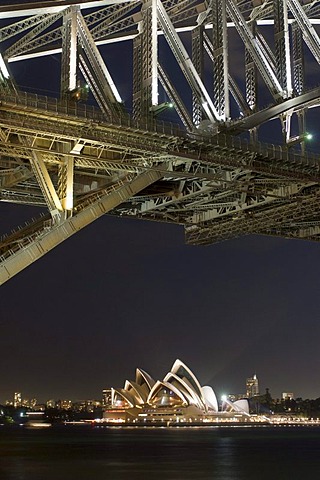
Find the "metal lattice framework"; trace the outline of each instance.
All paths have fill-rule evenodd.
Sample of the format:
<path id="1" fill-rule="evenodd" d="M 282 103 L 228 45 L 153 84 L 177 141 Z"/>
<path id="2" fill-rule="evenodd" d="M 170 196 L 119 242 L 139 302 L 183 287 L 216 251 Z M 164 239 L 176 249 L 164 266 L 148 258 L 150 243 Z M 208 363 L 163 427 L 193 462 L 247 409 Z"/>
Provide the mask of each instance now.
<path id="1" fill-rule="evenodd" d="M 320 87 L 310 88 L 306 81 L 315 83 L 310 73 L 319 71 L 320 43 L 318 33 L 320 6 L 318 1 L 280 0 L 116 0 L 84 1 L 48 0 L 44 2 L 0 5 L 0 200 L 4 202 L 44 207 L 48 213 L 15 232 L 2 237 L 0 245 L 0 283 L 4 282 L 85 226 L 106 213 L 184 225 L 189 244 L 209 244 L 251 233 L 314 240 L 320 239 L 319 195 L 320 163 L 318 156 L 307 155 L 305 142 L 308 111 L 320 104 Z M 55 79 L 56 93 L 45 97 L 39 89 L 37 74 L 28 67 L 33 58 L 51 72 L 51 61 L 60 63 L 60 78 Z M 277 145 L 262 143 L 261 125 L 269 125 L 270 136 L 278 138 Z M 115 63 L 108 56 L 116 46 L 127 53 Z M 22 64 L 30 82 L 27 91 L 18 74 Z M 171 115 L 174 123 L 160 120 Z"/>

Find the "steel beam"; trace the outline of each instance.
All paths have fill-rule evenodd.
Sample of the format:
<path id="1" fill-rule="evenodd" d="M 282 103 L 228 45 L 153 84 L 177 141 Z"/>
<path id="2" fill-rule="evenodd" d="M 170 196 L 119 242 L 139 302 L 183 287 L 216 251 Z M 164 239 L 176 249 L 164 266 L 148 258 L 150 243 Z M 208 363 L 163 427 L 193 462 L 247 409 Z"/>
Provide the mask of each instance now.
<path id="1" fill-rule="evenodd" d="M 58 226 L 65 225 L 67 230 L 88 199 L 91 206 L 110 185 L 117 185 L 131 174 L 139 176 L 147 171 L 156 175 L 157 180 L 107 211 L 111 214 L 184 224 L 192 241 L 204 243 L 252 232 L 316 239 L 320 222 L 314 199 L 320 183 L 320 158 L 305 155 L 304 143 L 300 153 L 289 147 L 296 141 L 290 133 L 291 118 L 298 117 L 299 134 L 297 141 L 303 139 L 306 126 L 305 111 L 320 104 L 320 89 L 306 90 L 305 80 L 310 76 L 303 63 L 303 39 L 308 45 L 318 62 L 320 56 L 319 40 L 314 28 L 320 11 L 316 4 L 303 4 L 297 0 L 240 1 L 236 0 L 141 0 L 85 3 L 52 2 L 45 7 L 25 5 L 25 18 L 3 28 L 2 45 L 13 60 L 62 51 L 62 88 L 65 99 L 59 101 L 41 96 L 14 92 L 12 79 L 6 66 L 7 59 L 1 57 L 0 126 L 0 200 L 5 202 L 47 206 L 50 214 L 42 223 L 3 242 L 2 253 L 8 260 L 35 241 L 28 255 L 35 256 L 36 241 L 50 234 L 49 243 L 68 238 Z M 123 74 L 133 79 L 133 116 L 125 112 L 118 90 L 98 46 L 124 40 L 133 41 L 133 73 L 126 69 Z M 283 147 L 258 143 L 257 132 L 261 124 L 272 119 L 281 119 L 287 145 Z M 158 79 L 175 108 L 185 128 L 159 121 L 158 115 L 165 105 L 158 105 Z M 100 110 L 87 105 L 80 93 L 79 103 L 70 97 L 81 88 L 83 79 L 88 83 Z M 159 55 L 169 45 L 175 65 L 168 61 L 165 68 Z M 235 39 L 227 38 L 234 28 L 241 42 L 234 53 L 229 51 Z M 267 93 L 271 106 L 261 109 L 261 99 L 266 97 L 266 85 L 271 94 Z M 228 64 L 232 54 L 237 56 L 237 68 Z M 177 69 L 182 70 L 184 87 L 178 83 Z M 272 30 L 275 42 L 270 42 L 271 31 L 266 34 L 260 25 Z M 160 34 L 168 44 L 158 49 Z M 9 9 L 0 9 L 8 17 L 6 24 L 11 22 Z M 239 109 L 230 107 L 232 96 Z M 300 202 L 307 202 L 303 210 L 297 209 Z M 261 88 L 259 73 L 265 83 Z M 291 56 L 293 81 L 291 86 Z"/>
<path id="2" fill-rule="evenodd" d="M 72 212 L 74 205 L 74 158 L 70 155 L 65 158 L 63 163 L 59 165 L 58 193 L 63 209 L 68 212 Z"/>
<path id="3" fill-rule="evenodd" d="M 61 70 L 61 98 L 70 98 L 71 92 L 75 92 L 77 85 L 77 23 L 78 7 L 71 7 L 66 13 L 63 18 L 63 30 L 62 47 Z"/>
<path id="4" fill-rule="evenodd" d="M 47 220 L 42 223 L 37 231 L 32 231 L 32 226 L 27 228 L 26 231 L 21 230 L 20 234 L 10 245 L 10 238 L 6 239 L 5 244 L 5 249 L 0 259 L 0 286 L 28 266 L 77 232 L 114 208 L 118 205 L 156 181 L 161 178 L 161 173 L 146 171 L 146 172 L 115 185 L 107 190 L 87 199 L 87 201 L 75 207 L 73 216 L 56 225 Z M 0 252 L 2 246 L 0 242 Z"/>
<path id="5" fill-rule="evenodd" d="M 302 33 L 300 29 L 296 23 L 292 25 L 292 45 L 293 67 L 293 85 L 294 91 L 296 95 L 301 95 L 304 91 L 304 59 L 303 44 Z"/>
<path id="6" fill-rule="evenodd" d="M 320 42 L 319 37 L 315 29 L 311 23 L 304 10 L 298 0 L 287 0 L 291 12 L 300 28 L 303 35 L 304 40 L 308 46 L 316 61 L 320 64 Z"/>
<path id="7" fill-rule="evenodd" d="M 244 18 L 239 9 L 235 0 L 227 0 L 227 11 L 234 23 L 237 31 L 242 39 L 261 75 L 270 91 L 275 98 L 285 98 L 286 93 L 281 86 L 275 72 L 262 51 L 254 35 L 248 26 Z"/>
<path id="8" fill-rule="evenodd" d="M 92 77 L 93 81 L 96 86 L 100 96 L 106 100 L 111 108 L 114 114 L 119 115 L 123 114 L 122 100 L 117 88 L 98 49 L 84 20 L 80 12 L 78 12 L 77 17 L 78 35 L 81 42 L 82 48 L 85 53 L 93 72 Z M 86 60 L 84 56 L 81 57 L 85 65 L 86 64 Z"/>
<path id="9" fill-rule="evenodd" d="M 187 109 L 178 92 L 169 78 L 167 74 L 164 70 L 160 63 L 158 63 L 158 67 L 159 79 L 166 93 L 170 99 L 172 103 L 182 122 L 187 129 L 187 130 L 192 131 L 193 127 L 193 123 L 191 119 Z"/>
<path id="10" fill-rule="evenodd" d="M 165 37 L 172 51 L 175 56 L 179 66 L 184 74 L 193 92 L 197 97 L 201 104 L 204 112 L 209 120 L 214 123 L 222 119 L 215 108 L 211 98 L 208 93 L 187 52 L 183 44 L 175 30 L 173 25 L 167 13 L 162 4 L 161 0 L 158 0 L 157 4 L 158 14 L 158 19 L 163 31 Z"/>
<path id="11" fill-rule="evenodd" d="M 232 77 L 230 73 L 228 75 L 228 84 L 230 93 L 234 99 L 238 106 L 239 110 L 239 116 L 243 116 L 244 113 L 249 114 L 250 110 L 249 106 L 245 100 L 241 91 L 235 80 Z M 209 57 L 214 63 L 213 45 L 208 36 L 206 32 L 204 32 L 203 37 L 203 42 L 204 48 L 209 56 Z"/>
<path id="12" fill-rule="evenodd" d="M 189 244 L 206 245 L 248 234 L 257 234 L 267 232 L 269 228 L 272 232 L 272 225 L 280 226 L 283 224 L 287 224 L 290 219 L 293 223 L 301 219 L 311 218 L 315 216 L 319 219 L 320 210 L 319 205 L 319 192 L 311 195 L 298 197 L 285 205 L 276 206 L 271 209 L 262 210 L 261 212 L 254 212 L 250 215 L 243 214 L 237 215 L 230 221 L 221 221 L 214 224 L 201 226 L 190 226 L 186 227 L 186 242 Z"/>
<path id="13" fill-rule="evenodd" d="M 139 36 L 134 39 L 133 46 L 133 115 L 136 120 L 144 120 L 151 123 L 154 119 L 155 113 L 154 107 L 158 105 L 158 50 L 157 27 L 157 15 L 156 0 L 149 0 L 144 2 L 139 19 Z"/>
<path id="14" fill-rule="evenodd" d="M 290 47 L 289 38 L 288 15 L 287 0 L 273 0 L 274 7 L 275 31 L 276 63 L 276 73 L 277 77 L 280 81 L 282 87 L 286 92 L 286 98 L 291 97 L 293 91 L 291 75 L 291 68 Z"/>
<path id="15" fill-rule="evenodd" d="M 229 90 L 228 79 L 228 48 L 227 25 L 226 3 L 225 0 L 211 0 L 212 14 L 212 20 L 213 26 L 212 30 L 213 58 L 213 96 L 215 108 L 218 113 L 219 117 L 225 121 L 230 118 Z"/>
<path id="16" fill-rule="evenodd" d="M 63 211 L 63 207 L 54 186 L 46 166 L 42 158 L 40 153 L 33 151 L 30 157 L 30 162 L 31 166 L 42 192 L 47 204 L 49 210 L 55 222 L 60 222 L 61 218 L 61 214 Z"/>
<path id="17" fill-rule="evenodd" d="M 204 26 L 201 24 L 196 27 L 192 32 L 192 61 L 198 74 L 203 82 L 204 68 Z M 192 115 L 193 123 L 197 128 L 203 119 L 203 109 L 201 104 L 197 95 L 193 91 L 192 100 Z"/>

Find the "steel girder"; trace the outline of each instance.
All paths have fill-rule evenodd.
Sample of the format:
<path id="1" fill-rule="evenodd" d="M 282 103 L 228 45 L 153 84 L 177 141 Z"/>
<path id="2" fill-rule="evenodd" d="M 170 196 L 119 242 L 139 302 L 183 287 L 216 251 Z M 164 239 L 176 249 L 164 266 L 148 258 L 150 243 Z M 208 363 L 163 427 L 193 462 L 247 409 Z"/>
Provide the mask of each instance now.
<path id="1" fill-rule="evenodd" d="M 161 1 L 162 0 L 157 0 L 158 21 L 161 26 L 165 37 L 176 59 L 179 66 L 191 88 L 193 93 L 197 96 L 198 100 L 201 104 L 203 110 L 209 120 L 214 123 L 221 119 L 205 86 L 201 79 L 188 54 L 169 17 Z"/>
<path id="2" fill-rule="evenodd" d="M 2 250 L 0 258 L 0 286 L 8 280 L 52 249 L 83 228 L 111 210 L 124 201 L 154 182 L 161 177 L 160 173 L 147 171 L 146 172 L 131 178 L 130 177 L 104 190 L 80 203 L 74 208 L 72 217 L 65 219 L 57 224 L 53 223 L 48 219 L 45 219 L 41 222 L 37 222 L 37 228 L 33 225 L 27 227 L 11 237 L 7 237 L 0 245 L 0 251 Z"/>
<path id="3" fill-rule="evenodd" d="M 63 210 L 63 208 L 48 171 L 44 161 L 42 157 L 41 152 L 33 150 L 29 158 L 30 163 L 36 179 L 42 191 L 45 200 L 52 217 L 55 222 L 59 222 L 61 213 Z M 32 141 L 31 138 L 23 137 L 18 136 L 22 144 L 26 144 L 30 146 Z"/>
<path id="4" fill-rule="evenodd" d="M 299 2 L 300 1 L 294 0 L 287 0 L 291 11 L 296 21 L 300 28 L 303 35 L 305 41 L 316 60 L 320 64 L 320 44 L 319 37 L 317 33 L 311 23 L 306 13 Z"/>
<path id="5" fill-rule="evenodd" d="M 303 56 L 303 41 L 309 46 L 317 64 L 320 57 L 319 39 L 312 24 L 319 12 L 315 6 L 302 5 L 295 0 L 268 0 L 262 5 L 258 2 L 179 0 L 136 0 L 124 2 L 105 2 L 87 13 L 82 2 L 59 5 L 58 11 L 50 4 L 45 13 L 39 9 L 1 29 L 0 45 L 4 54 L 0 68 L 0 93 L 0 201 L 46 206 L 51 215 L 6 239 L 0 245 L 3 256 L 0 268 L 5 280 L 102 213 L 182 224 L 189 243 L 206 244 L 248 233 L 279 235 L 295 238 L 316 239 L 320 233 L 318 208 L 320 172 L 319 160 L 293 150 L 236 138 L 232 135 L 257 130 L 262 123 L 280 117 L 286 130 L 285 140 L 290 146 L 290 120 L 293 113 L 298 115 L 301 138 L 305 130 L 305 111 L 320 102 L 319 88 L 306 92 Z M 30 56 L 62 51 L 61 72 L 62 101 L 35 95 L 14 92 L 14 82 L 7 62 L 19 58 L 23 52 Z M 133 85 L 132 117 L 121 101 L 120 93 L 97 46 L 127 39 L 133 42 L 133 72 L 129 72 Z M 186 129 L 158 121 L 159 103 L 158 79 Z M 82 78 L 89 84 L 100 111 L 72 100 L 70 93 L 77 88 Z M 271 93 L 271 106 L 259 112 L 261 78 Z M 236 34 L 243 44 L 234 54 L 242 69 L 234 69 L 229 50 Z M 163 36 L 176 64 L 167 68 L 166 59 L 161 58 Z M 259 26 L 269 23 L 276 40 L 271 47 Z M 186 81 L 183 87 L 176 81 L 179 68 Z M 229 107 L 230 92 L 239 111 Z M 191 42 L 184 40 L 191 30 Z"/>
<path id="6" fill-rule="evenodd" d="M 239 8 L 234 0 L 227 0 L 227 10 L 234 23 L 238 33 L 242 39 L 261 75 L 274 98 L 276 99 L 285 97 L 285 93 L 282 88 L 272 66 L 267 57 L 261 49 L 256 38 L 248 26 Z"/>
<path id="7" fill-rule="evenodd" d="M 46 30 L 58 20 L 62 17 L 63 11 L 58 13 L 49 15 L 48 14 L 37 16 L 32 18 L 33 22 L 29 22 L 25 20 L 20 22 L 14 26 L 16 27 L 11 31 L 7 28 L 1 29 L 0 34 L 1 36 L 3 33 L 3 41 L 9 38 L 18 34 L 20 35 L 22 31 L 27 30 L 34 25 L 34 28 L 21 38 L 5 51 L 5 56 L 8 58 L 13 57 L 22 53 L 29 47 L 29 43 L 41 33 Z M 62 29 L 64 35 L 64 32 L 65 29 Z"/>
<path id="8" fill-rule="evenodd" d="M 204 46 L 204 41 L 203 37 L 204 33 L 204 27 L 202 24 L 193 29 L 192 34 L 192 60 L 196 70 L 198 74 L 203 82 L 204 66 L 204 54 L 203 50 Z M 192 116 L 193 124 L 197 127 L 199 126 L 203 118 L 203 110 L 200 102 L 198 97 L 193 92 L 192 105 Z"/>
<path id="9" fill-rule="evenodd" d="M 245 45 L 245 90 L 246 102 L 252 112 L 256 111 L 258 104 L 258 95 L 257 72 L 257 68 L 253 58 L 250 53 L 249 49 Z M 253 35 L 257 34 L 256 33 L 256 24 L 253 20 L 250 25 L 251 30 Z"/>
<path id="10" fill-rule="evenodd" d="M 157 4 L 156 0 L 148 0 L 144 2 L 141 12 L 140 32 L 138 37 L 135 41 L 134 47 L 135 63 L 133 92 L 134 100 L 134 118 L 139 119 L 152 119 L 154 109 L 158 104 L 158 60 L 157 17 Z"/>
<path id="11" fill-rule="evenodd" d="M 237 105 L 238 105 L 239 111 L 241 115 L 250 113 L 250 108 L 248 104 L 245 100 L 239 87 L 233 77 L 228 73 L 228 82 L 229 90 Z M 205 32 L 203 37 L 204 43 L 204 48 L 208 54 L 213 63 L 214 62 L 213 45 Z"/>
<path id="12" fill-rule="evenodd" d="M 292 97 L 292 91 L 291 69 L 290 48 L 289 40 L 288 19 L 288 15 L 287 0 L 274 0 L 274 8 L 275 30 L 274 34 L 275 36 L 276 64 L 276 74 L 281 83 L 282 89 L 286 91 L 286 97 Z"/>
<path id="13" fill-rule="evenodd" d="M 259 3 L 229 1 L 227 6 L 230 17 L 218 21 L 219 14 L 224 8 L 224 3 L 219 6 L 218 0 L 205 3 L 198 1 L 188 2 L 163 1 L 163 10 L 159 1 L 158 9 L 159 23 L 166 13 L 173 25 L 187 25 L 189 29 L 193 29 L 192 21 L 204 28 L 210 27 L 209 18 L 215 18 L 213 32 L 215 41 L 221 42 L 222 34 L 224 38 L 223 57 L 218 47 L 213 49 L 221 60 L 216 60 L 213 54 L 214 65 L 223 62 L 223 67 L 215 67 L 216 73 L 213 77 L 217 90 L 213 92 L 213 102 L 217 107 L 219 103 L 221 108 L 228 110 L 228 92 L 227 85 L 230 80 L 234 80 L 230 74 L 227 58 L 227 37 L 231 33 L 226 34 L 227 21 L 229 28 L 231 19 L 244 43 L 246 54 L 247 101 L 252 111 L 257 109 L 257 80 L 256 73 L 258 69 L 270 90 L 278 101 L 285 97 L 290 97 L 291 91 L 289 69 L 289 35 L 288 24 L 293 22 L 292 31 L 293 57 L 295 50 L 295 41 L 294 26 L 297 22 L 296 17 L 299 16 L 299 29 L 308 45 L 312 44 L 312 52 L 317 52 L 318 38 L 312 26 L 313 18 L 307 16 L 318 14 L 317 8 L 308 5 L 299 7 L 294 1 L 288 3 L 289 0 L 268 0 L 261 7 Z M 147 17 L 141 21 L 144 2 L 137 0 L 113 5 L 109 1 L 95 12 L 84 15 L 86 24 L 95 42 L 114 41 L 118 35 L 136 37 L 139 27 L 147 32 Z M 203 81 L 193 77 L 192 61 L 185 72 L 194 98 L 198 97 L 198 107 L 210 105 L 200 92 L 206 97 L 206 89 L 202 89 Z M 45 45 L 56 47 L 65 27 L 60 27 L 52 31 L 48 27 L 44 37 L 37 36 L 33 41 L 38 42 L 37 46 L 41 50 L 45 49 Z M 274 17 L 275 52 L 273 53 L 259 30 L 258 22 L 269 22 Z M 38 25 L 35 17 L 18 22 L 21 28 L 27 30 L 28 26 L 35 24 L 40 27 L 50 21 L 50 14 L 39 16 L 40 21 Z M 134 71 L 140 71 L 152 58 L 153 72 L 156 72 L 154 49 L 152 56 L 146 46 L 148 52 L 140 63 L 141 68 L 135 68 L 139 61 L 135 54 Z M 168 39 L 180 66 L 185 65 L 177 53 L 182 44 L 175 38 L 174 29 Z M 24 50 L 34 49 L 36 44 L 32 47 L 30 41 L 37 33 L 31 31 L 16 43 L 17 47 L 22 40 Z M 198 63 L 203 61 L 204 44 L 202 39 L 197 47 L 198 53 L 193 58 L 196 72 Z M 293 58 L 294 80 L 295 85 L 298 70 L 301 79 L 301 60 L 297 68 L 297 61 Z M 230 91 L 237 95 L 240 115 L 247 111 L 240 107 L 240 93 L 230 84 Z M 167 71 L 167 76 L 173 88 L 178 91 L 171 74 Z M 134 112 L 137 97 L 135 84 L 141 84 L 134 78 Z M 81 70 L 88 80 L 91 76 L 82 65 Z M 13 26 L 9 31 L 11 38 L 18 29 Z M 156 91 L 155 73 L 153 73 L 153 90 Z M 217 92 L 224 91 L 225 102 Z M 211 14 L 213 9 L 217 9 L 218 15 Z M 62 16 L 62 8 L 55 14 Z M 288 81 L 288 88 L 282 86 Z M 215 115 L 209 114 L 211 120 Z M 199 119 L 194 124 L 199 125 Z M 56 35 L 51 36 L 55 31 Z"/>
<path id="14" fill-rule="evenodd" d="M 209 244 L 247 234 L 262 234 L 282 231 L 284 237 L 299 238 L 299 222 L 309 219 L 314 219 L 316 225 L 319 221 L 319 217 L 320 211 L 319 206 L 320 190 L 313 194 L 304 196 L 299 196 L 286 204 L 278 206 L 273 206 L 273 208 L 232 217 L 232 221 L 223 221 L 201 227 L 186 227 L 186 241 L 190 244 Z M 311 236 L 316 236 L 317 228 Z M 300 238 L 306 238 L 302 235 Z"/>
<path id="15" fill-rule="evenodd" d="M 77 13 L 77 20 L 78 34 L 82 49 L 78 56 L 81 57 L 80 65 L 81 65 L 83 69 L 82 71 L 87 81 L 92 88 L 95 97 L 100 107 L 107 107 L 108 112 L 116 116 L 124 113 L 121 104 L 122 102 L 121 97 L 115 84 L 99 51 L 81 14 Z"/>
<path id="16" fill-rule="evenodd" d="M 212 28 L 213 60 L 213 93 L 216 111 L 218 112 L 219 118 L 224 120 L 229 119 L 230 115 L 229 93 L 228 78 L 228 60 L 227 27 L 227 21 L 226 4 L 225 0 L 212 0 L 211 4 L 212 8 Z"/>
<path id="17" fill-rule="evenodd" d="M 67 10 L 63 18 L 62 54 L 61 63 L 61 98 L 67 98 L 71 91 L 75 91 L 77 84 L 77 53 L 78 49 L 77 44 L 77 23 L 78 7 L 73 7 Z"/>
<path id="18" fill-rule="evenodd" d="M 5 41 L 13 37 L 22 32 L 41 24 L 43 25 L 52 15 L 47 13 L 36 15 L 30 17 L 26 19 L 21 20 L 12 24 L 5 26 L 0 29 L 0 34 L 1 42 Z M 57 14 L 61 16 L 61 13 Z M 30 38 L 27 39 L 30 40 Z"/>
<path id="19" fill-rule="evenodd" d="M 292 27 L 292 42 L 293 46 L 292 50 L 293 62 L 293 84 L 294 90 L 297 95 L 301 95 L 304 91 L 304 65 L 303 44 L 302 33 L 297 24 L 295 23 Z"/>
<path id="20" fill-rule="evenodd" d="M 158 69 L 159 79 L 166 93 L 175 107 L 175 109 L 181 121 L 187 130 L 191 131 L 194 125 L 187 109 L 185 105 L 178 92 L 170 80 L 167 74 L 164 70 L 160 63 L 158 63 Z"/>
<path id="21" fill-rule="evenodd" d="M 221 222 L 222 217 L 227 222 L 233 221 L 233 217 L 249 211 L 254 213 L 267 206 L 273 210 L 280 203 L 289 202 L 300 190 L 313 187 L 319 180 L 319 162 L 289 156 L 288 152 L 258 145 L 254 147 L 223 135 L 211 140 L 199 137 L 196 141 L 180 135 L 160 133 L 158 126 L 152 124 L 149 132 L 130 126 L 107 124 L 82 118 L 78 115 L 73 117 L 61 113 L 66 105 L 56 103 L 54 113 L 49 110 L 39 110 L 35 96 L 29 95 L 17 100 L 15 104 L 2 100 L 0 120 L 5 144 L 18 135 L 20 139 L 29 139 L 16 145 L 14 154 L 21 158 L 33 156 L 41 167 L 45 161 L 47 166 L 44 173 L 57 183 L 56 189 L 62 202 L 67 198 L 66 189 L 59 186 L 63 175 L 60 171 L 70 159 L 70 153 L 75 145 L 81 145 L 81 150 L 74 162 L 74 188 L 91 168 L 100 168 L 107 184 L 121 178 L 124 171 L 136 168 L 141 171 L 147 167 L 158 174 L 164 181 L 142 197 L 127 198 L 125 204 L 114 208 L 113 213 L 148 218 L 166 219 L 187 225 L 187 229 L 214 220 Z M 1 155 L 11 158 L 12 150 L 0 149 Z M 168 166 L 165 172 L 160 165 L 164 160 Z M 18 183 L 15 196 L 22 190 Z M 49 181 L 42 182 L 38 179 L 40 186 Z M 28 118 L 27 127 L 23 118 Z M 34 203 L 27 198 L 25 203 Z M 179 188 L 182 180 L 184 189 Z M 50 102 L 47 106 L 54 110 Z"/>

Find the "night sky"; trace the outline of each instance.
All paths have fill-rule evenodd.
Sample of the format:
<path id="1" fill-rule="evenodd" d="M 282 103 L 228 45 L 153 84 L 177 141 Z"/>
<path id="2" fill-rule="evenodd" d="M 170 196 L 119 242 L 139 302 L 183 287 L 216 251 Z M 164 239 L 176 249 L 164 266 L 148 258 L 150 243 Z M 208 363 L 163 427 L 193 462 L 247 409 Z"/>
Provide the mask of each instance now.
<path id="1" fill-rule="evenodd" d="M 40 402 L 49 399 L 100 399 L 104 388 L 123 386 L 125 380 L 134 378 L 136 367 L 141 367 L 157 379 L 163 378 L 176 358 L 180 358 L 193 370 L 202 385 L 210 384 L 218 394 L 245 392 L 245 379 L 256 372 L 263 393 L 267 386 L 275 399 L 284 391 L 293 392 L 296 397 L 315 398 L 320 396 L 319 376 L 320 358 L 319 352 L 320 324 L 319 270 L 320 250 L 317 243 L 256 236 L 249 236 L 210 246 L 185 246 L 183 229 L 178 226 L 105 216 L 62 244 L 1 287 L 0 318 L 0 403 L 11 400 L 15 391 L 22 392 L 23 398 L 37 398 Z M 35 208 L 0 204 L 1 234 L 35 215 Z M 19 85 L 44 84 L 45 69 L 37 67 L 37 80 L 33 61 L 12 66 Z M 51 71 L 59 69 L 59 62 L 52 56 Z M 46 90 L 55 89 L 46 81 Z M 120 83 L 120 91 L 126 88 Z"/>
<path id="2" fill-rule="evenodd" d="M 42 401 L 49 398 L 69 398 L 73 399 L 100 398 L 102 388 L 122 385 L 126 378 L 133 378 L 135 367 L 142 367 L 156 378 L 162 378 L 178 357 L 188 364 L 203 384 L 210 384 L 219 394 L 244 392 L 245 378 L 256 372 L 262 388 L 268 387 L 275 398 L 283 391 L 293 391 L 295 395 L 312 398 L 320 395 L 318 378 L 319 364 L 319 281 L 318 276 L 319 244 L 300 241 L 249 236 L 207 247 L 185 246 L 182 227 L 105 216 L 62 244 L 1 287 L 0 317 L 1 321 L 0 348 L 1 352 L 0 375 L 1 380 L 0 401 L 11 398 L 14 391 L 21 391 L 25 398 L 36 397 Z"/>

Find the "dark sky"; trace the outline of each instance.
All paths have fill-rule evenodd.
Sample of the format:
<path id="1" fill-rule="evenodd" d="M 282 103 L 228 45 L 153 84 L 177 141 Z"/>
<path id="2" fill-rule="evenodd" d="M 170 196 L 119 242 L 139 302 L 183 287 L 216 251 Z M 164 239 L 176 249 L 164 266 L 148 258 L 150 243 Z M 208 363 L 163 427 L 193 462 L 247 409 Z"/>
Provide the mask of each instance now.
<path id="1" fill-rule="evenodd" d="M 112 386 L 122 386 L 127 378 L 134 378 L 136 366 L 143 368 L 157 379 L 165 375 L 177 357 L 187 363 L 203 384 L 210 384 L 218 394 L 245 392 L 245 378 L 257 373 L 262 391 L 267 387 L 275 398 L 283 391 L 292 391 L 295 396 L 314 398 L 320 396 L 319 375 L 319 343 L 320 333 L 319 310 L 319 244 L 302 241 L 250 236 L 206 247 L 185 246 L 183 229 L 177 226 L 104 216 L 58 247 L 1 287 L 0 318 L 0 403 L 12 398 L 15 391 L 21 391 L 24 398 L 36 397 L 41 401 L 51 398 L 68 398 L 75 400 L 101 397 L 102 389 Z M 18 84 L 48 91 L 57 89 L 55 77 L 59 68 L 59 57 L 51 57 L 50 70 L 44 67 L 43 60 L 19 63 L 12 66 Z M 1 204 L 1 233 L 33 216 L 33 208 Z M 128 85 L 121 83 L 120 76 L 116 80 L 121 92 L 128 92 Z M 113 59 L 118 47 L 113 47 Z M 274 137 L 271 124 L 270 137 Z"/>
<path id="2" fill-rule="evenodd" d="M 0 324 L 1 378 L 0 402 L 10 398 L 14 391 L 21 391 L 24 397 L 81 399 L 100 398 L 102 389 L 111 386 L 122 386 L 126 378 L 133 378 L 135 367 L 142 367 L 157 378 L 163 377 L 175 359 L 180 358 L 192 368 L 202 384 L 210 384 L 219 394 L 244 391 L 245 378 L 256 371 L 262 388 L 269 387 L 275 398 L 283 391 L 293 391 L 296 396 L 311 397 L 320 396 L 318 377 L 319 367 L 319 282 L 318 278 L 319 244 L 300 241 L 249 236 L 207 247 L 186 246 L 182 229 L 177 226 L 105 216 L 58 247 L 1 287 Z"/>

